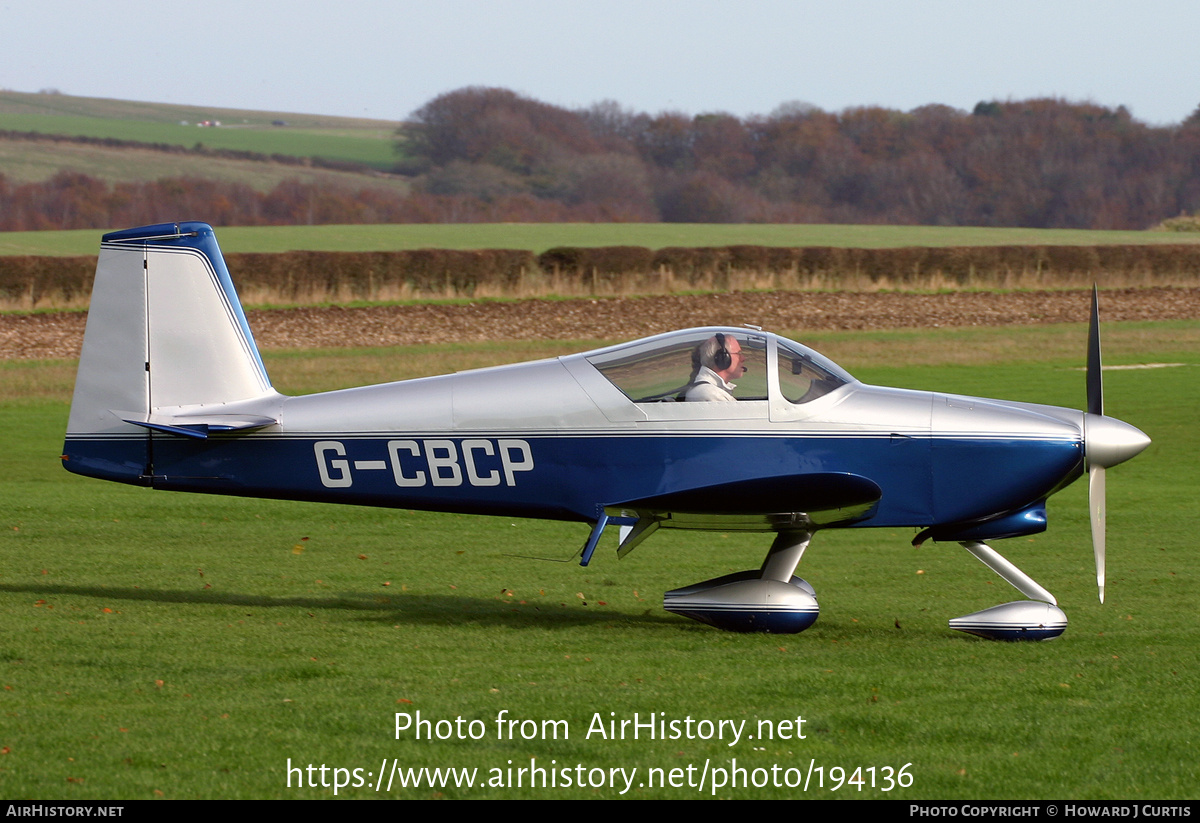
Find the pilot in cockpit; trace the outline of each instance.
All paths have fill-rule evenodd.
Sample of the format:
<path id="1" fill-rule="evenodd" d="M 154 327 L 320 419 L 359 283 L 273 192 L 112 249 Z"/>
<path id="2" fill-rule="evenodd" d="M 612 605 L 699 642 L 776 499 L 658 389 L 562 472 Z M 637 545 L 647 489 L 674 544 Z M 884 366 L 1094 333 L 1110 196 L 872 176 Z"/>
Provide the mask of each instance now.
<path id="1" fill-rule="evenodd" d="M 699 344 L 693 356 L 693 364 L 697 369 L 682 398 L 688 401 L 735 401 L 732 391 L 737 385 L 729 381 L 745 373 L 744 357 L 738 340 L 721 332 Z"/>

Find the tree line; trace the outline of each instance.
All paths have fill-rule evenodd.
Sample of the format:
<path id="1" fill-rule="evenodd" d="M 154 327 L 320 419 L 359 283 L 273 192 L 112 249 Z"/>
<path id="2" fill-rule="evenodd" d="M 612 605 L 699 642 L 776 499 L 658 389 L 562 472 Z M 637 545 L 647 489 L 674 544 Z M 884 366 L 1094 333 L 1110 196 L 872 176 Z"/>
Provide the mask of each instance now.
<path id="1" fill-rule="evenodd" d="M 375 188 L 312 182 L 292 178 L 264 192 L 242 183 L 193 177 L 171 177 L 152 181 L 110 182 L 75 171 L 62 171 L 42 182 L 14 184 L 0 173 L 0 231 L 19 231 L 115 228 L 191 219 L 227 226 L 504 222 L 589 222 L 610 219 L 588 206 L 573 207 L 528 195 L 518 195 L 495 200 L 414 191 L 407 196 Z"/>
<path id="2" fill-rule="evenodd" d="M 417 110 L 397 133 L 398 171 L 413 181 L 409 194 L 290 180 L 264 193 L 244 184 L 191 177 L 111 183 L 75 172 L 62 172 L 44 182 L 17 184 L 0 175 L 0 230 L 103 228 L 194 218 L 225 225 L 439 222 L 810 222 L 1139 229 L 1200 209 L 1200 109 L 1180 125 L 1159 127 L 1138 122 L 1124 109 L 1052 99 L 979 103 L 971 113 L 934 104 L 906 112 L 872 106 L 833 113 L 802 104 L 786 104 L 769 115 L 741 118 L 728 114 L 637 113 L 611 101 L 574 111 L 497 88 L 470 87 L 440 95 Z"/>
<path id="3" fill-rule="evenodd" d="M 611 219 L 683 222 L 818 222 L 1139 229 L 1200 207 L 1200 109 L 1179 126 L 1155 127 L 1134 120 L 1126 109 L 1052 99 L 979 103 L 971 113 L 935 104 L 904 112 L 876 107 L 851 108 L 835 114 L 802 104 L 783 105 L 770 115 L 739 118 L 729 114 L 636 113 L 610 101 L 571 111 L 526 98 L 504 89 L 471 87 L 441 95 L 416 111 L 397 136 L 419 191 L 494 201 L 521 193 L 569 205 L 588 203 Z"/>

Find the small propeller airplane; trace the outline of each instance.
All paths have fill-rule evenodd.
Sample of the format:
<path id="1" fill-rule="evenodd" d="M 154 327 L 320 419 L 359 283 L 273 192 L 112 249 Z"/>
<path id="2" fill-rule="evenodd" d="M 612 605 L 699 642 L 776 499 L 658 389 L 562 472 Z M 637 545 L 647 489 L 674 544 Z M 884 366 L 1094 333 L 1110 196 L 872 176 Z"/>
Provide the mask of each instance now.
<path id="1" fill-rule="evenodd" d="M 953 619 L 949 627 L 994 639 L 1045 639 L 1061 635 L 1068 621 L 1052 595 L 984 542 L 1044 531 L 1046 499 L 1087 472 L 1098 588 L 1103 603 L 1105 564 L 1105 470 L 1140 453 L 1151 441 L 1140 430 L 1103 414 L 1098 316 L 1093 290 L 1087 372 L 1087 411 L 865 385 L 814 350 L 754 327 L 688 329 L 553 359 L 296 397 L 273 390 L 210 225 L 185 221 L 112 232 L 103 237 L 62 459 L 70 472 L 156 489 L 575 521 L 591 524 L 580 562 L 587 566 L 606 527 L 619 526 L 622 558 L 660 528 L 764 532 L 776 535 L 761 567 L 666 592 L 663 608 L 725 630 L 794 633 L 810 627 L 820 613 L 813 588 L 793 574 L 814 533 L 823 528 L 916 527 L 916 540 L 958 542 L 1028 598 Z M 690 401 L 689 395 L 723 394 L 738 402 Z"/>

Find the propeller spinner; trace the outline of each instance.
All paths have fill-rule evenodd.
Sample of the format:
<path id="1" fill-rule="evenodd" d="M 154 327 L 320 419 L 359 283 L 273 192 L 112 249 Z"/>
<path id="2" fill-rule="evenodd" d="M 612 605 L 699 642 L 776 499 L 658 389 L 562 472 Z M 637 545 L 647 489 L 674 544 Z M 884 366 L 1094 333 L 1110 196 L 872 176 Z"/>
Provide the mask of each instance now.
<path id="1" fill-rule="evenodd" d="M 1089 510 L 1100 603 L 1104 601 L 1106 551 L 1105 541 L 1106 521 L 1105 499 L 1106 495 L 1105 470 L 1137 455 L 1149 445 L 1151 439 L 1134 426 L 1104 415 L 1098 308 L 1098 290 L 1093 286 L 1089 331 L 1087 365 L 1087 407 L 1083 425 L 1085 458 L 1087 462 L 1089 491 Z"/>

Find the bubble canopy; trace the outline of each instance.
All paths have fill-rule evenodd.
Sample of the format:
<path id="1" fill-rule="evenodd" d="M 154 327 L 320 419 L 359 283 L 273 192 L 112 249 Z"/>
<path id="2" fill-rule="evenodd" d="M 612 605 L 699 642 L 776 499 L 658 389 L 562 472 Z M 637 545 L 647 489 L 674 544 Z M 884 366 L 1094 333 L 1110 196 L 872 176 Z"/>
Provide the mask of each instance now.
<path id="1" fill-rule="evenodd" d="M 700 365 L 699 347 L 718 333 L 737 340 L 741 347 L 745 373 L 730 380 L 735 384 L 733 395 L 739 401 L 766 401 L 777 395 L 793 405 L 807 403 L 856 380 L 850 374 L 820 354 L 792 340 L 756 330 L 729 328 L 705 328 L 669 333 L 605 349 L 588 356 L 586 360 L 636 404 L 679 401 L 695 378 Z"/>

